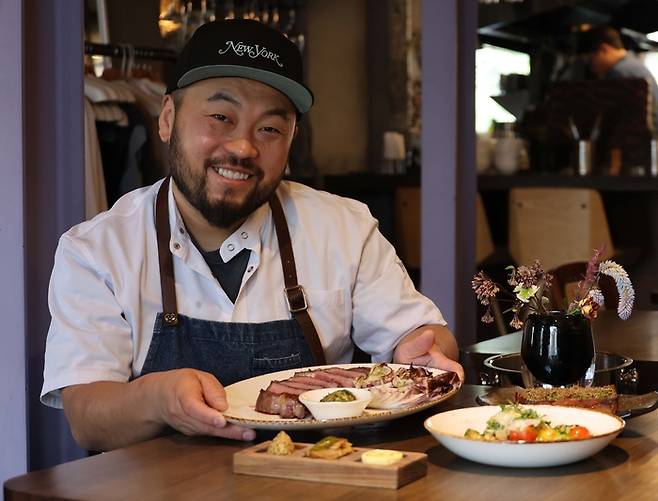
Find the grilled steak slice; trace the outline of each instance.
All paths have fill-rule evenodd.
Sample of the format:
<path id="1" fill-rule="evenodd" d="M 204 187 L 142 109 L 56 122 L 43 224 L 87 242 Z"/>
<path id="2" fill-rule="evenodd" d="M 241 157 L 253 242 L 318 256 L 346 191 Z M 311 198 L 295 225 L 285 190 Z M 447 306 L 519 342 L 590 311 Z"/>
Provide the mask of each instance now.
<path id="1" fill-rule="evenodd" d="M 337 383 L 333 381 L 327 381 L 320 378 L 311 377 L 298 375 L 286 380 L 286 382 L 293 382 L 307 384 L 312 386 L 315 388 L 323 388 L 338 387 Z"/>
<path id="2" fill-rule="evenodd" d="M 323 388 L 324 387 L 316 384 L 307 384 L 309 383 L 295 381 L 291 379 L 286 380 L 281 382 L 281 383 L 289 387 L 299 389 L 305 391 Z"/>
<path id="3" fill-rule="evenodd" d="M 364 374 L 357 370 L 351 369 L 347 369 L 336 367 L 333 368 L 329 368 L 325 371 L 334 374 L 343 376 L 347 378 L 350 378 L 354 380 Z"/>
<path id="4" fill-rule="evenodd" d="M 269 391 L 261 390 L 256 403 L 255 410 L 261 412 L 269 414 L 277 414 L 283 418 L 303 418 L 307 415 L 307 410 L 299 401 L 297 395 L 286 393 L 276 394 Z"/>
<path id="5" fill-rule="evenodd" d="M 272 381 L 268 387 L 265 391 L 277 395 L 286 393 L 296 395 L 298 395 L 308 390 L 293 387 L 288 385 L 285 381 Z"/>

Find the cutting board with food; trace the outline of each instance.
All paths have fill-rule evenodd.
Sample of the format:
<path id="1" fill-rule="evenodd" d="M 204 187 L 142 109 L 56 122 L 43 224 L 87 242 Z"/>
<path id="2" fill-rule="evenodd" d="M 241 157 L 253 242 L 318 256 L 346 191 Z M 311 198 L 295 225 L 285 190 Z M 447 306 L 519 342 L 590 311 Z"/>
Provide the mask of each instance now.
<path id="1" fill-rule="evenodd" d="M 326 437 L 315 444 L 301 443 L 293 443 L 287 436 L 281 441 L 281 434 L 273 439 L 233 454 L 233 473 L 271 477 L 371 487 L 396 489 L 426 475 L 427 471 L 427 455 L 423 453 L 353 447 L 346 439 L 331 436 Z"/>

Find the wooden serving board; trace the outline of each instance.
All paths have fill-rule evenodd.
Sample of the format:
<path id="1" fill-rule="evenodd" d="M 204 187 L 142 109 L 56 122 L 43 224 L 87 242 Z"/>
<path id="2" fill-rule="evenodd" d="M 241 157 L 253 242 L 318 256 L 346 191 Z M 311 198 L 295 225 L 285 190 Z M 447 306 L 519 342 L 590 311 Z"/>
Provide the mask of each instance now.
<path id="1" fill-rule="evenodd" d="M 295 443 L 295 451 L 290 456 L 279 456 L 267 454 L 267 448 L 271 441 L 267 441 L 234 454 L 233 459 L 233 473 L 271 477 L 382 488 L 396 489 L 426 475 L 427 471 L 427 454 L 402 451 L 404 456 L 399 462 L 387 466 L 366 464 L 360 461 L 362 453 L 371 449 L 355 447 L 353 453 L 334 460 L 311 458 L 307 456 L 307 450 L 314 444 Z"/>

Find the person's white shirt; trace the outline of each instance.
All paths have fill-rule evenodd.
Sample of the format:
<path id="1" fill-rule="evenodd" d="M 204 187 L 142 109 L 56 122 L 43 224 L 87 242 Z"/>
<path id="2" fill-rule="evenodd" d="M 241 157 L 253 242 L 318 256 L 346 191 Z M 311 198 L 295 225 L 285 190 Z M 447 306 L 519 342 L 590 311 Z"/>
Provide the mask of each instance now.
<path id="1" fill-rule="evenodd" d="M 68 386 L 99 381 L 128 381 L 140 374 L 151 340 L 156 314 L 162 311 L 159 268 L 155 226 L 155 200 L 160 183 L 134 191 L 122 197 L 110 210 L 72 228 L 60 238 L 49 288 L 49 305 L 52 317 L 46 346 L 42 403 L 61 408 L 60 389 Z M 393 351 L 402 337 L 423 324 L 446 324 L 438 308 L 416 290 L 393 247 L 379 232 L 376 221 L 364 204 L 284 180 L 276 190 L 286 214 L 293 245 L 299 283 L 304 287 L 311 317 L 321 340 L 328 363 L 349 363 L 353 353 L 352 339 L 377 362 L 391 360 Z M 229 300 L 186 231 L 170 187 L 168 198 L 171 231 L 170 250 L 174 257 L 177 303 L 179 314 L 199 319 L 230 322 L 264 322 L 291 318 L 285 298 L 283 276 L 275 230 L 268 204 L 261 206 L 221 245 L 220 254 L 225 263 L 244 248 L 252 250 L 235 305 Z"/>

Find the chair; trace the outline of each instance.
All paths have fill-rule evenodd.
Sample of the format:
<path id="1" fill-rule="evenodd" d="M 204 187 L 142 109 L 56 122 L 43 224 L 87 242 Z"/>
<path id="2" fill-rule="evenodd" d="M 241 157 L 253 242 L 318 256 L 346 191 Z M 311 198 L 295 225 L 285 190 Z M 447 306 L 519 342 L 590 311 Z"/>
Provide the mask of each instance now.
<path id="1" fill-rule="evenodd" d="M 420 188 L 414 187 L 398 187 L 395 192 L 395 228 L 397 252 L 407 267 L 414 268 L 420 268 L 420 220 Z M 476 195 L 476 263 L 480 263 L 494 252 L 493 239 L 480 193 Z"/>
<path id="2" fill-rule="evenodd" d="M 554 279 L 551 291 L 554 306 L 559 306 L 570 301 L 574 296 L 578 282 L 584 279 L 587 267 L 587 262 L 579 262 L 567 263 L 549 271 L 553 275 Z M 614 280 L 610 277 L 602 274 L 599 278 L 599 287 L 604 296 L 606 309 L 616 309 L 618 304 L 618 292 Z"/>
<path id="3" fill-rule="evenodd" d="M 600 194 L 593 189 L 569 188 L 512 188 L 509 194 L 509 251 L 516 263 L 530 265 L 536 259 L 540 260 L 544 269 L 554 269 L 563 264 L 575 262 L 587 262 L 595 249 L 604 246 L 604 260 L 613 255 L 614 251 L 608 224 Z"/>
<path id="4" fill-rule="evenodd" d="M 396 250 L 407 268 L 420 269 L 420 242 L 421 222 L 420 213 L 421 209 L 420 196 L 420 188 L 416 187 L 398 187 L 395 191 L 395 222 Z"/>
<path id="5" fill-rule="evenodd" d="M 476 193 L 476 263 L 478 264 L 483 262 L 487 258 L 493 254 L 494 250 L 494 245 L 491 231 L 484 206 L 480 193 Z"/>

